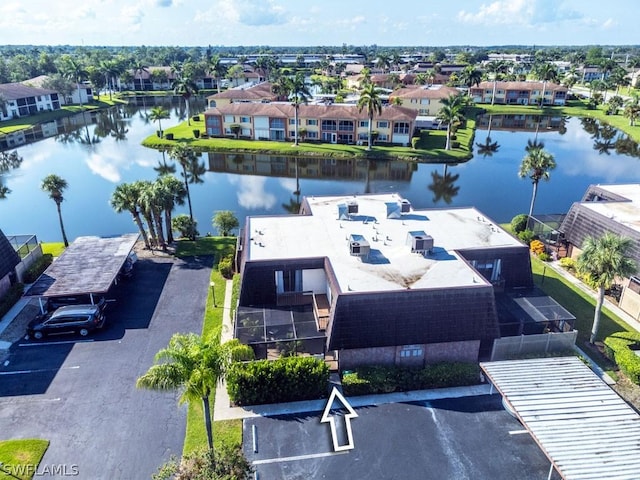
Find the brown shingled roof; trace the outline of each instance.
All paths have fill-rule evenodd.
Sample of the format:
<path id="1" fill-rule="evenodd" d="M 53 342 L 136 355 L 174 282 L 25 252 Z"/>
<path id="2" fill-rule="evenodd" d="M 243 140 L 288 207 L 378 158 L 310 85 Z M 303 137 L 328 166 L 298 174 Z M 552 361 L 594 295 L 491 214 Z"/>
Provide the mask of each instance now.
<path id="1" fill-rule="evenodd" d="M 0 92 L 7 101 L 11 101 L 27 97 L 52 94 L 57 93 L 55 90 L 45 89 L 27 86 L 22 83 L 9 83 L 0 85 Z"/>
<path id="2" fill-rule="evenodd" d="M 442 85 L 435 88 L 433 86 L 429 88 L 422 86 L 410 86 L 396 90 L 390 95 L 390 99 L 397 97 L 405 99 L 410 98 L 418 98 L 439 99 L 446 98 L 452 95 L 457 95 L 461 93 L 458 90 L 454 88 Z"/>
<path id="3" fill-rule="evenodd" d="M 263 82 L 249 88 L 233 88 L 207 97 L 207 99 L 225 99 L 251 101 L 270 100 L 274 100 L 278 97 L 271 91 L 272 84 L 269 82 Z"/>

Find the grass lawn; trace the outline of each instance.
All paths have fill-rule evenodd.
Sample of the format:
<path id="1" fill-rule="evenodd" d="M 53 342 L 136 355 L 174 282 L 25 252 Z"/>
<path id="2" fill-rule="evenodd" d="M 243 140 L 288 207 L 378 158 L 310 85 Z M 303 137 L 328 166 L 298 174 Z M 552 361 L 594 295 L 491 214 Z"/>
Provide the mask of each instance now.
<path id="1" fill-rule="evenodd" d="M 65 249 L 63 242 L 42 242 L 41 247 L 44 254 L 50 254 L 54 257 L 59 257 Z"/>
<path id="2" fill-rule="evenodd" d="M 0 441 L 0 462 L 3 464 L 0 470 L 0 480 L 31 479 L 49 445 L 49 440 L 33 439 L 21 439 L 19 440 L 10 440 Z M 10 471 L 11 475 L 5 473 Z"/>
<path id="3" fill-rule="evenodd" d="M 194 148 L 219 152 L 246 153 L 256 153 L 287 156 L 353 158 L 392 159 L 416 161 L 451 160 L 459 162 L 470 159 L 472 155 L 472 143 L 475 121 L 469 121 L 466 129 L 458 130 L 458 139 L 461 147 L 447 151 L 444 149 L 446 132 L 442 131 L 430 131 L 435 143 L 428 143 L 426 148 L 419 148 L 415 150 L 409 147 L 396 146 L 392 147 L 374 146 L 371 151 L 367 151 L 366 146 L 322 143 L 311 143 L 301 142 L 297 148 L 290 142 L 260 141 L 229 138 L 195 138 L 193 131 L 205 132 L 204 115 L 200 114 L 199 121 L 191 120 L 191 126 L 184 122 L 178 125 L 164 130 L 165 138 L 159 138 L 156 134 L 146 138 L 142 143 L 146 147 L 161 149 L 169 148 L 179 142 L 187 143 Z M 167 133 L 173 134 L 174 141 L 165 139 Z"/>
<path id="4" fill-rule="evenodd" d="M 217 269 L 217 261 L 226 255 L 234 253 L 236 237 L 201 237 L 194 242 L 186 240 L 178 240 L 176 255 L 182 257 L 192 255 L 215 255 L 215 262 L 210 279 L 215 285 L 215 298 L 217 307 L 214 307 L 214 298 L 212 289 L 208 290 L 203 323 L 202 335 L 206 337 L 221 327 L 224 312 L 223 308 L 226 288 L 226 281 Z M 187 423 L 183 454 L 186 454 L 200 448 L 206 448 L 207 441 L 201 401 L 188 405 Z M 213 427 L 214 440 L 216 445 L 225 444 L 232 445 L 241 443 L 242 429 L 241 419 L 221 422 L 214 422 Z M 211 412 L 215 401 L 215 394 L 210 397 Z"/>

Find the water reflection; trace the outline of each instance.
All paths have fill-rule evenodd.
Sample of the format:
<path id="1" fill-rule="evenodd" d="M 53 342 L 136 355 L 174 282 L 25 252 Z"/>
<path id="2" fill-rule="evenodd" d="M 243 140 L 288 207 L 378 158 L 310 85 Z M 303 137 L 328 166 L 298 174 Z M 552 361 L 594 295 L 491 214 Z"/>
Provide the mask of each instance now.
<path id="1" fill-rule="evenodd" d="M 0 200 L 5 198 L 11 191 L 4 183 L 4 178 L 6 174 L 13 170 L 18 168 L 22 163 L 23 159 L 15 151 L 10 153 L 6 152 L 0 152 Z"/>
<path id="2" fill-rule="evenodd" d="M 590 135 L 593 142 L 593 149 L 600 154 L 610 155 L 613 150 L 617 154 L 635 157 L 640 157 L 639 144 L 627 135 L 608 124 L 599 121 L 590 117 L 582 117 L 580 121 L 582 128 Z"/>
<path id="3" fill-rule="evenodd" d="M 458 194 L 461 187 L 455 185 L 455 182 L 460 178 L 460 173 L 452 174 L 448 171 L 448 165 L 445 164 L 444 169 L 444 173 L 441 175 L 435 170 L 431 172 L 432 183 L 427 187 L 433 194 L 432 202 L 435 206 L 442 200 L 446 205 L 450 205 Z"/>
<path id="4" fill-rule="evenodd" d="M 501 130 L 523 132 L 529 132 L 552 131 L 557 132 L 561 135 L 565 134 L 567 130 L 566 126 L 568 118 L 562 115 L 543 115 L 521 114 L 502 114 L 498 115 L 490 114 L 484 114 L 477 117 L 476 122 L 476 128 L 480 130 Z"/>

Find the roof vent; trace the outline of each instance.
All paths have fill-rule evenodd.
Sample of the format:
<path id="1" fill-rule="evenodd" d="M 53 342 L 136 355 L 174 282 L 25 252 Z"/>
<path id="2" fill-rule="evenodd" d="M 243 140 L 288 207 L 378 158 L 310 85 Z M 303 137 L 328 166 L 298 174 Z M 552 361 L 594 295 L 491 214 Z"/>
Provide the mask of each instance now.
<path id="1" fill-rule="evenodd" d="M 353 200 L 352 200 L 347 203 L 347 209 L 349 214 L 357 214 L 358 212 L 358 205 L 357 201 Z"/>
<path id="2" fill-rule="evenodd" d="M 401 202 L 401 213 L 410 213 L 411 209 L 411 204 L 408 200 L 404 199 Z"/>
<path id="3" fill-rule="evenodd" d="M 408 233 L 406 245 L 410 246 L 412 253 L 419 253 L 421 254 L 430 253 L 433 251 L 434 243 L 434 238 L 422 231 L 413 231 Z"/>
<path id="4" fill-rule="evenodd" d="M 370 252 L 370 245 L 364 236 L 357 234 L 353 234 L 349 236 L 349 250 L 351 256 L 363 257 L 367 257 Z"/>

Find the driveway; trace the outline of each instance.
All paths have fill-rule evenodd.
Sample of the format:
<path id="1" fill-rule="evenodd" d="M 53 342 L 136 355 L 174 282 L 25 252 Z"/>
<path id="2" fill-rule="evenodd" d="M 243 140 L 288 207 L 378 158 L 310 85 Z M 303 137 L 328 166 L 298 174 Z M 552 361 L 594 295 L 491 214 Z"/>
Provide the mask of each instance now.
<path id="1" fill-rule="evenodd" d="M 397 480 L 454 479 L 547 479 L 550 463 L 520 423 L 503 409 L 499 395 L 438 400 L 429 402 L 388 404 L 355 409 L 359 417 L 351 420 L 354 449 L 334 452 L 329 424 L 319 422 L 321 413 L 275 417 L 261 417 L 244 420 L 244 452 L 256 468 L 259 478 L 295 480 L 328 478 Z M 555 471 L 551 479 L 559 479 Z M 254 430 L 256 435 L 254 452 Z"/>
<path id="2" fill-rule="evenodd" d="M 11 347 L 8 365 L 0 366 L 0 430 L 3 438 L 42 438 L 51 440 L 51 444 L 40 466 L 67 465 L 66 472 L 77 467 L 77 478 L 149 478 L 170 455 L 181 455 L 185 427 L 186 407 L 178 407 L 176 392 L 156 392 L 137 390 L 134 381 L 149 368 L 157 351 L 165 346 L 174 332 L 200 332 L 213 258 L 203 257 L 186 261 L 155 257 L 138 260 L 133 278 L 119 284 L 108 297 L 117 300 L 107 308 L 108 327 L 87 339 L 74 336 L 47 337 L 44 341 L 19 341 Z"/>

